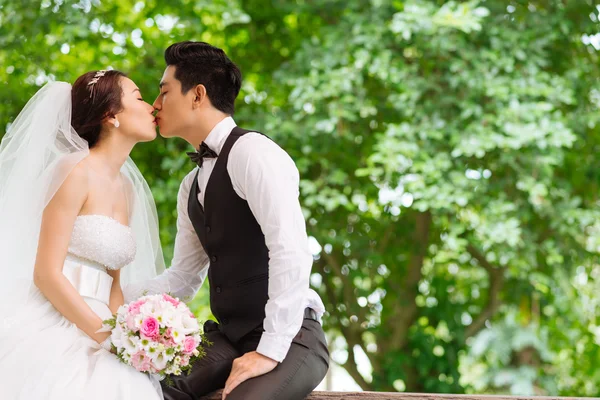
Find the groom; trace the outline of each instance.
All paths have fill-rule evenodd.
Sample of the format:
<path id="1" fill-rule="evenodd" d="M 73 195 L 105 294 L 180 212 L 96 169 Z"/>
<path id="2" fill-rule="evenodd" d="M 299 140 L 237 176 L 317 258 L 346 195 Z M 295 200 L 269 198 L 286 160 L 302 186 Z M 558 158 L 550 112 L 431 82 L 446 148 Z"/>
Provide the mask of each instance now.
<path id="1" fill-rule="evenodd" d="M 199 150 L 187 154 L 197 166 L 183 180 L 178 195 L 177 235 L 172 266 L 155 281 L 167 282 L 172 294 L 181 298 L 189 298 L 195 294 L 208 274 L 210 286 L 210 307 L 217 321 L 206 321 L 204 328 L 208 340 L 214 344 L 206 349 L 207 355 L 194 364 L 190 376 L 176 377 L 174 387 L 162 387 L 166 400 L 191 400 L 224 387 L 223 397 L 230 400 L 303 399 L 321 382 L 327 372 L 329 356 L 320 318 L 324 310 L 322 300 L 309 286 L 312 258 L 308 246 L 305 223 L 299 202 L 299 172 L 288 154 L 265 135 L 238 127 L 232 118 L 235 100 L 240 90 L 242 79 L 239 69 L 222 50 L 202 42 L 182 42 L 171 45 L 165 52 L 166 68 L 160 84 L 160 93 L 154 104 L 161 136 L 182 138 Z"/>

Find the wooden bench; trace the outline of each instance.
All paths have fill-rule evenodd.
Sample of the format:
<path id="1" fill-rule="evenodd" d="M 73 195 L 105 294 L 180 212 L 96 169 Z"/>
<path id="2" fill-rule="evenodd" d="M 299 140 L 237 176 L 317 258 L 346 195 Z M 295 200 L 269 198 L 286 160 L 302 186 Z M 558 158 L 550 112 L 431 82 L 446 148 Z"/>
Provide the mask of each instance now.
<path id="1" fill-rule="evenodd" d="M 316 391 L 307 397 L 306 400 L 337 400 L 350 399 L 373 400 L 548 400 L 552 399 L 561 400 L 566 400 L 585 399 L 587 398 L 564 397 L 546 397 L 538 396 L 534 397 L 516 396 L 468 395 L 438 394 L 410 393 L 393 393 L 371 392 L 338 392 Z M 217 391 L 200 399 L 202 400 L 221 400 L 221 391 Z"/>

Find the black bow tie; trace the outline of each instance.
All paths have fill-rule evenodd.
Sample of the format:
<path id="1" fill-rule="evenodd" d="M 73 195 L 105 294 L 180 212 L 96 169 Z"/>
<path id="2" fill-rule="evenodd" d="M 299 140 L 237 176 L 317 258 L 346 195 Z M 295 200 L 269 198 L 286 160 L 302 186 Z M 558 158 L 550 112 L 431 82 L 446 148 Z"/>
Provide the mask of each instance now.
<path id="1" fill-rule="evenodd" d="M 201 168 L 203 164 L 204 158 L 217 158 L 218 156 L 216 152 L 209 148 L 205 142 L 202 142 L 197 151 L 193 152 L 187 152 L 187 154 L 193 162 L 197 164 Z"/>

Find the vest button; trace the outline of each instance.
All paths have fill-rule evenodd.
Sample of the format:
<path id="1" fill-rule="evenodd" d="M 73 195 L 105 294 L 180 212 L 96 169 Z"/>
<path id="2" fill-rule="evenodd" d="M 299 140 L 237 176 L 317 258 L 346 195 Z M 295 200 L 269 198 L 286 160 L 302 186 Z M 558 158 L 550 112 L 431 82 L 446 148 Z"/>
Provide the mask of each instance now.
<path id="1" fill-rule="evenodd" d="M 214 255 L 212 256 L 211 257 L 211 262 L 215 262 L 217 261 L 217 257 Z"/>
<path id="2" fill-rule="evenodd" d="M 227 325 L 229 322 L 230 321 L 226 318 L 224 318 L 223 317 L 222 322 L 223 325 Z"/>
<path id="3" fill-rule="evenodd" d="M 221 293 L 221 287 L 219 286 L 218 285 L 215 289 L 216 293 Z"/>
<path id="4" fill-rule="evenodd" d="M 206 232 L 209 233 L 211 232 L 211 227 L 210 226 L 206 226 Z"/>

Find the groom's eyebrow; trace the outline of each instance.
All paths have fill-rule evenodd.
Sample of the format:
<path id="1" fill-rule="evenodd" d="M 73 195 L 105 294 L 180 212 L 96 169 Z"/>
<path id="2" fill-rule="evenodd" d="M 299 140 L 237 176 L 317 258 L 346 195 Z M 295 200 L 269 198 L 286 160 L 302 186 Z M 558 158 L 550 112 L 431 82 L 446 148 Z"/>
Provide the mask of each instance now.
<path id="1" fill-rule="evenodd" d="M 162 81 L 161 81 L 159 85 L 159 88 L 163 88 L 162 87 L 168 84 L 168 82 Z"/>

